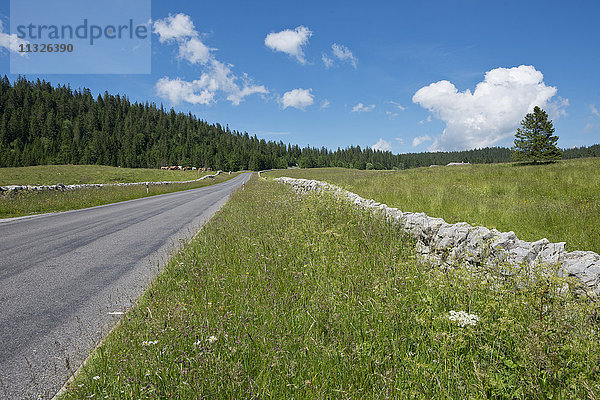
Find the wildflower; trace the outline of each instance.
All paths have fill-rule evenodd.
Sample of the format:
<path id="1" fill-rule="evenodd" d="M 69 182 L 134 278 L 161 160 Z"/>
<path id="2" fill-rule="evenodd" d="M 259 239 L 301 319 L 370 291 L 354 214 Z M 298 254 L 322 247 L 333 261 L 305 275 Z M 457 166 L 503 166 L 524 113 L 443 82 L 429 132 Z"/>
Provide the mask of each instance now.
<path id="1" fill-rule="evenodd" d="M 474 314 L 470 314 L 464 311 L 455 311 L 451 310 L 449 314 L 449 319 L 456 322 L 459 326 L 463 327 L 470 326 L 475 326 L 479 320 L 479 316 Z"/>
<path id="2" fill-rule="evenodd" d="M 217 341 L 217 337 L 213 336 L 210 336 L 207 340 L 208 342 L 212 344 L 213 343 Z"/>
<path id="3" fill-rule="evenodd" d="M 156 341 L 144 341 L 142 342 L 142 346 L 147 346 L 154 345 L 158 343 L 158 340 L 154 340 Z"/>
<path id="4" fill-rule="evenodd" d="M 91 379 L 95 380 L 99 380 L 100 378 L 100 376 L 95 376 Z"/>

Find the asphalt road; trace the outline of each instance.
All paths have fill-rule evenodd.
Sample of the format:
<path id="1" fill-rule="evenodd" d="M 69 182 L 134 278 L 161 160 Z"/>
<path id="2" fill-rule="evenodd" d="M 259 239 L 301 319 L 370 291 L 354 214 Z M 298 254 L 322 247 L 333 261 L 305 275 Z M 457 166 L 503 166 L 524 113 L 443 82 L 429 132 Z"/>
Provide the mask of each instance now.
<path id="1" fill-rule="evenodd" d="M 128 310 L 180 244 L 190 238 L 226 201 L 231 193 L 250 177 L 248 173 L 216 185 L 80 210 L 0 221 L 0 399 L 49 399 L 54 395 L 119 319 L 118 313 Z"/>

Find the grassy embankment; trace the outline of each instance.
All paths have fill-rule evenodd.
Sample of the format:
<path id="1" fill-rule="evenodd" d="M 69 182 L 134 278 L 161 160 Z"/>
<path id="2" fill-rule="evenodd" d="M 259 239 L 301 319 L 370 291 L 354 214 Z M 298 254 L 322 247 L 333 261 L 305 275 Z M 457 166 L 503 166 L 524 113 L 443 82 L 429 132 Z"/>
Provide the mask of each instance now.
<path id="1" fill-rule="evenodd" d="M 157 185 L 151 185 L 147 194 L 145 185 L 122 187 L 87 188 L 67 191 L 38 191 L 0 194 L 0 218 L 14 217 L 49 212 L 53 212 L 84 208 L 155 195 L 202 187 L 227 180 L 238 174 L 223 174 L 213 179 L 209 178 L 196 182 L 179 184 Z M 96 183 L 115 183 L 157 181 L 183 181 L 197 179 L 215 172 L 181 171 L 167 171 L 155 169 L 134 169 L 89 165 L 82 166 L 78 165 L 62 166 L 51 165 L 17 168 L 0 168 L 0 186 L 13 185 L 73 184 Z"/>
<path id="2" fill-rule="evenodd" d="M 403 211 L 423 212 L 432 217 L 442 217 L 449 223 L 464 222 L 505 231 L 514 231 L 521 240 L 535 241 L 545 237 L 552 242 L 567 242 L 567 250 L 588 250 L 600 253 L 600 158 L 588 158 L 563 161 L 548 165 L 527 165 L 501 164 L 422 168 L 400 171 L 366 171 L 339 169 L 311 169 L 268 172 L 265 177 L 286 176 L 326 181 L 340 186 L 365 198 L 371 198 Z"/>
<path id="3" fill-rule="evenodd" d="M 102 398 L 125 399 L 173 398 L 183 399 L 228 398 L 378 398 L 425 399 L 460 398 L 595 399 L 600 390 L 600 320 L 593 304 L 567 294 L 557 295 L 560 279 L 540 279 L 519 290 L 518 277 L 503 281 L 484 280 L 465 269 L 443 272 L 418 265 L 414 258 L 412 243 L 393 224 L 326 195 L 297 196 L 287 187 L 276 183 L 254 180 L 236 194 L 185 249 L 174 257 L 152 286 L 92 356 L 62 399 Z M 476 314 L 480 319 L 476 325 L 462 327 L 448 318 L 452 310 Z"/>

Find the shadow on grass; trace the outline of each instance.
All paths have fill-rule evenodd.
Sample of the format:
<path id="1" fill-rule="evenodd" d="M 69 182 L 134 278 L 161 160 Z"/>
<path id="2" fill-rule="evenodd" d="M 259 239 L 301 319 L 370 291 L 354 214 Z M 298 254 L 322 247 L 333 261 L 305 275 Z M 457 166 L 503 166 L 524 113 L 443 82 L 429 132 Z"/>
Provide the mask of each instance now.
<path id="1" fill-rule="evenodd" d="M 549 160 L 547 161 L 528 161 L 514 162 L 513 161 L 512 166 L 518 167 L 529 166 L 536 166 L 549 165 L 558 163 L 558 161 L 556 160 Z"/>

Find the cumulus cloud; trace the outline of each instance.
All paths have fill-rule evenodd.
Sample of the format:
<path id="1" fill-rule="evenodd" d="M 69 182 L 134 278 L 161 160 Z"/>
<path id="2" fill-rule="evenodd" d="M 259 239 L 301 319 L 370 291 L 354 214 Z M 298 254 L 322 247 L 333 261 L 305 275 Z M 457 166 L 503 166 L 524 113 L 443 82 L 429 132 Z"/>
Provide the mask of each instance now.
<path id="1" fill-rule="evenodd" d="M 0 52 L 3 48 L 11 52 L 18 53 L 22 56 L 26 56 L 27 53 L 18 51 L 20 50 L 20 45 L 29 43 L 28 41 L 21 39 L 15 34 L 8 34 L 3 32 L 3 23 L 0 19 Z"/>
<path id="2" fill-rule="evenodd" d="M 172 40 L 180 40 L 191 37 L 198 36 L 190 16 L 181 13 L 174 15 L 170 15 L 166 18 L 155 21 L 153 25 L 153 30 L 159 37 L 159 41 L 162 43 Z"/>
<path id="3" fill-rule="evenodd" d="M 429 151 L 470 149 L 495 145 L 513 136 L 516 129 L 526 113 L 531 112 L 536 105 L 545 108 L 554 108 L 557 117 L 568 103 L 567 99 L 561 99 L 558 103 L 549 101 L 558 92 L 556 87 L 547 86 L 543 81 L 543 74 L 532 66 L 521 65 L 513 68 L 497 68 L 487 72 L 483 81 L 477 84 L 473 93 L 468 89 L 461 93 L 451 82 L 445 80 L 433 83 L 417 91 L 413 97 L 413 102 L 429 110 L 433 115 L 446 123 L 446 127 L 440 137 L 436 138 Z"/>
<path id="4" fill-rule="evenodd" d="M 422 135 L 424 136 L 419 136 L 414 138 L 412 142 L 413 147 L 416 147 L 427 141 L 431 141 L 433 139 L 428 135 Z"/>
<path id="5" fill-rule="evenodd" d="M 246 97 L 253 94 L 265 94 L 269 93 L 267 89 L 262 85 L 249 85 L 245 84 L 242 88 L 238 90 L 237 88 L 228 95 L 227 98 L 233 105 L 239 105 L 244 99 Z"/>
<path id="6" fill-rule="evenodd" d="M 349 62 L 356 70 L 358 60 L 353 54 L 348 47 L 334 43 L 331 47 L 334 56 L 343 62 Z"/>
<path id="7" fill-rule="evenodd" d="M 307 89 L 297 88 L 299 89 L 294 89 L 283 94 L 280 101 L 284 109 L 288 107 L 293 107 L 298 109 L 303 110 L 314 103 L 314 97 L 311 93 L 312 89 Z"/>
<path id="8" fill-rule="evenodd" d="M 280 51 L 296 58 L 300 63 L 304 64 L 306 63 L 303 48 L 308 42 L 309 37 L 312 36 L 312 32 L 306 27 L 302 26 L 298 26 L 293 30 L 287 29 L 277 33 L 272 32 L 267 35 L 265 39 L 265 45 L 275 51 Z"/>
<path id="9" fill-rule="evenodd" d="M 590 104 L 590 111 L 592 116 L 600 117 L 600 113 L 594 104 Z"/>
<path id="10" fill-rule="evenodd" d="M 158 96 L 168 99 L 173 104 L 184 102 L 207 105 L 217 101 L 217 93 L 222 92 L 226 99 L 237 106 L 248 96 L 255 94 L 265 94 L 269 91 L 262 85 L 256 85 L 248 75 L 244 74 L 240 77 L 233 73 L 231 65 L 227 65 L 216 59 L 212 53 L 213 49 L 205 45 L 199 38 L 190 17 L 184 14 L 177 14 L 154 22 L 154 32 L 158 35 L 161 43 L 167 43 L 176 42 L 178 49 L 178 58 L 185 60 L 194 65 L 199 65 L 202 69 L 199 79 L 188 81 L 178 78 L 173 79 L 166 77 L 159 79 L 155 86 Z"/>
<path id="11" fill-rule="evenodd" d="M 184 101 L 194 104 L 209 104 L 213 101 L 214 93 L 202 88 L 198 81 L 187 82 L 179 78 L 171 79 L 164 77 L 159 79 L 155 86 L 157 93 L 160 97 L 166 98 L 173 104 L 178 104 Z"/>
<path id="12" fill-rule="evenodd" d="M 214 101 L 216 93 L 220 91 L 226 93 L 226 99 L 236 106 L 248 96 L 252 94 L 265 94 L 269 92 L 264 86 L 252 84 L 246 74 L 241 78 L 236 76 L 231 72 L 230 67 L 216 60 L 212 59 L 209 65 L 199 78 L 190 82 L 179 79 L 181 78 L 171 79 L 164 77 L 159 80 L 156 85 L 157 94 L 161 97 L 167 98 L 173 104 L 178 104 L 184 101 L 194 104 L 204 104 L 208 105 Z M 237 83 L 241 80 L 241 86 Z"/>
<path id="13" fill-rule="evenodd" d="M 211 58 L 210 50 L 203 42 L 196 38 L 192 38 L 188 40 L 181 43 L 179 47 L 179 57 L 188 61 L 193 64 L 205 64 L 209 62 Z"/>
<path id="14" fill-rule="evenodd" d="M 404 145 L 404 139 L 402 138 L 396 137 L 398 138 L 394 138 L 394 140 L 395 140 L 399 143 L 397 144 Z"/>
<path id="15" fill-rule="evenodd" d="M 374 104 L 373 104 L 366 106 L 362 103 L 359 103 L 353 107 L 352 110 L 353 113 L 370 112 L 376 107 Z"/>
<path id="16" fill-rule="evenodd" d="M 328 99 L 324 99 L 326 100 L 323 100 L 320 107 L 321 109 L 325 109 L 329 107 L 330 105 L 330 101 Z"/>
<path id="17" fill-rule="evenodd" d="M 385 151 L 391 151 L 392 149 L 392 142 L 384 140 L 383 138 L 379 138 L 379 140 L 373 145 L 370 147 L 374 150 Z"/>
<path id="18" fill-rule="evenodd" d="M 334 60 L 330 58 L 324 53 L 322 53 L 322 60 L 325 67 L 327 69 L 331 68 L 334 64 Z"/>

